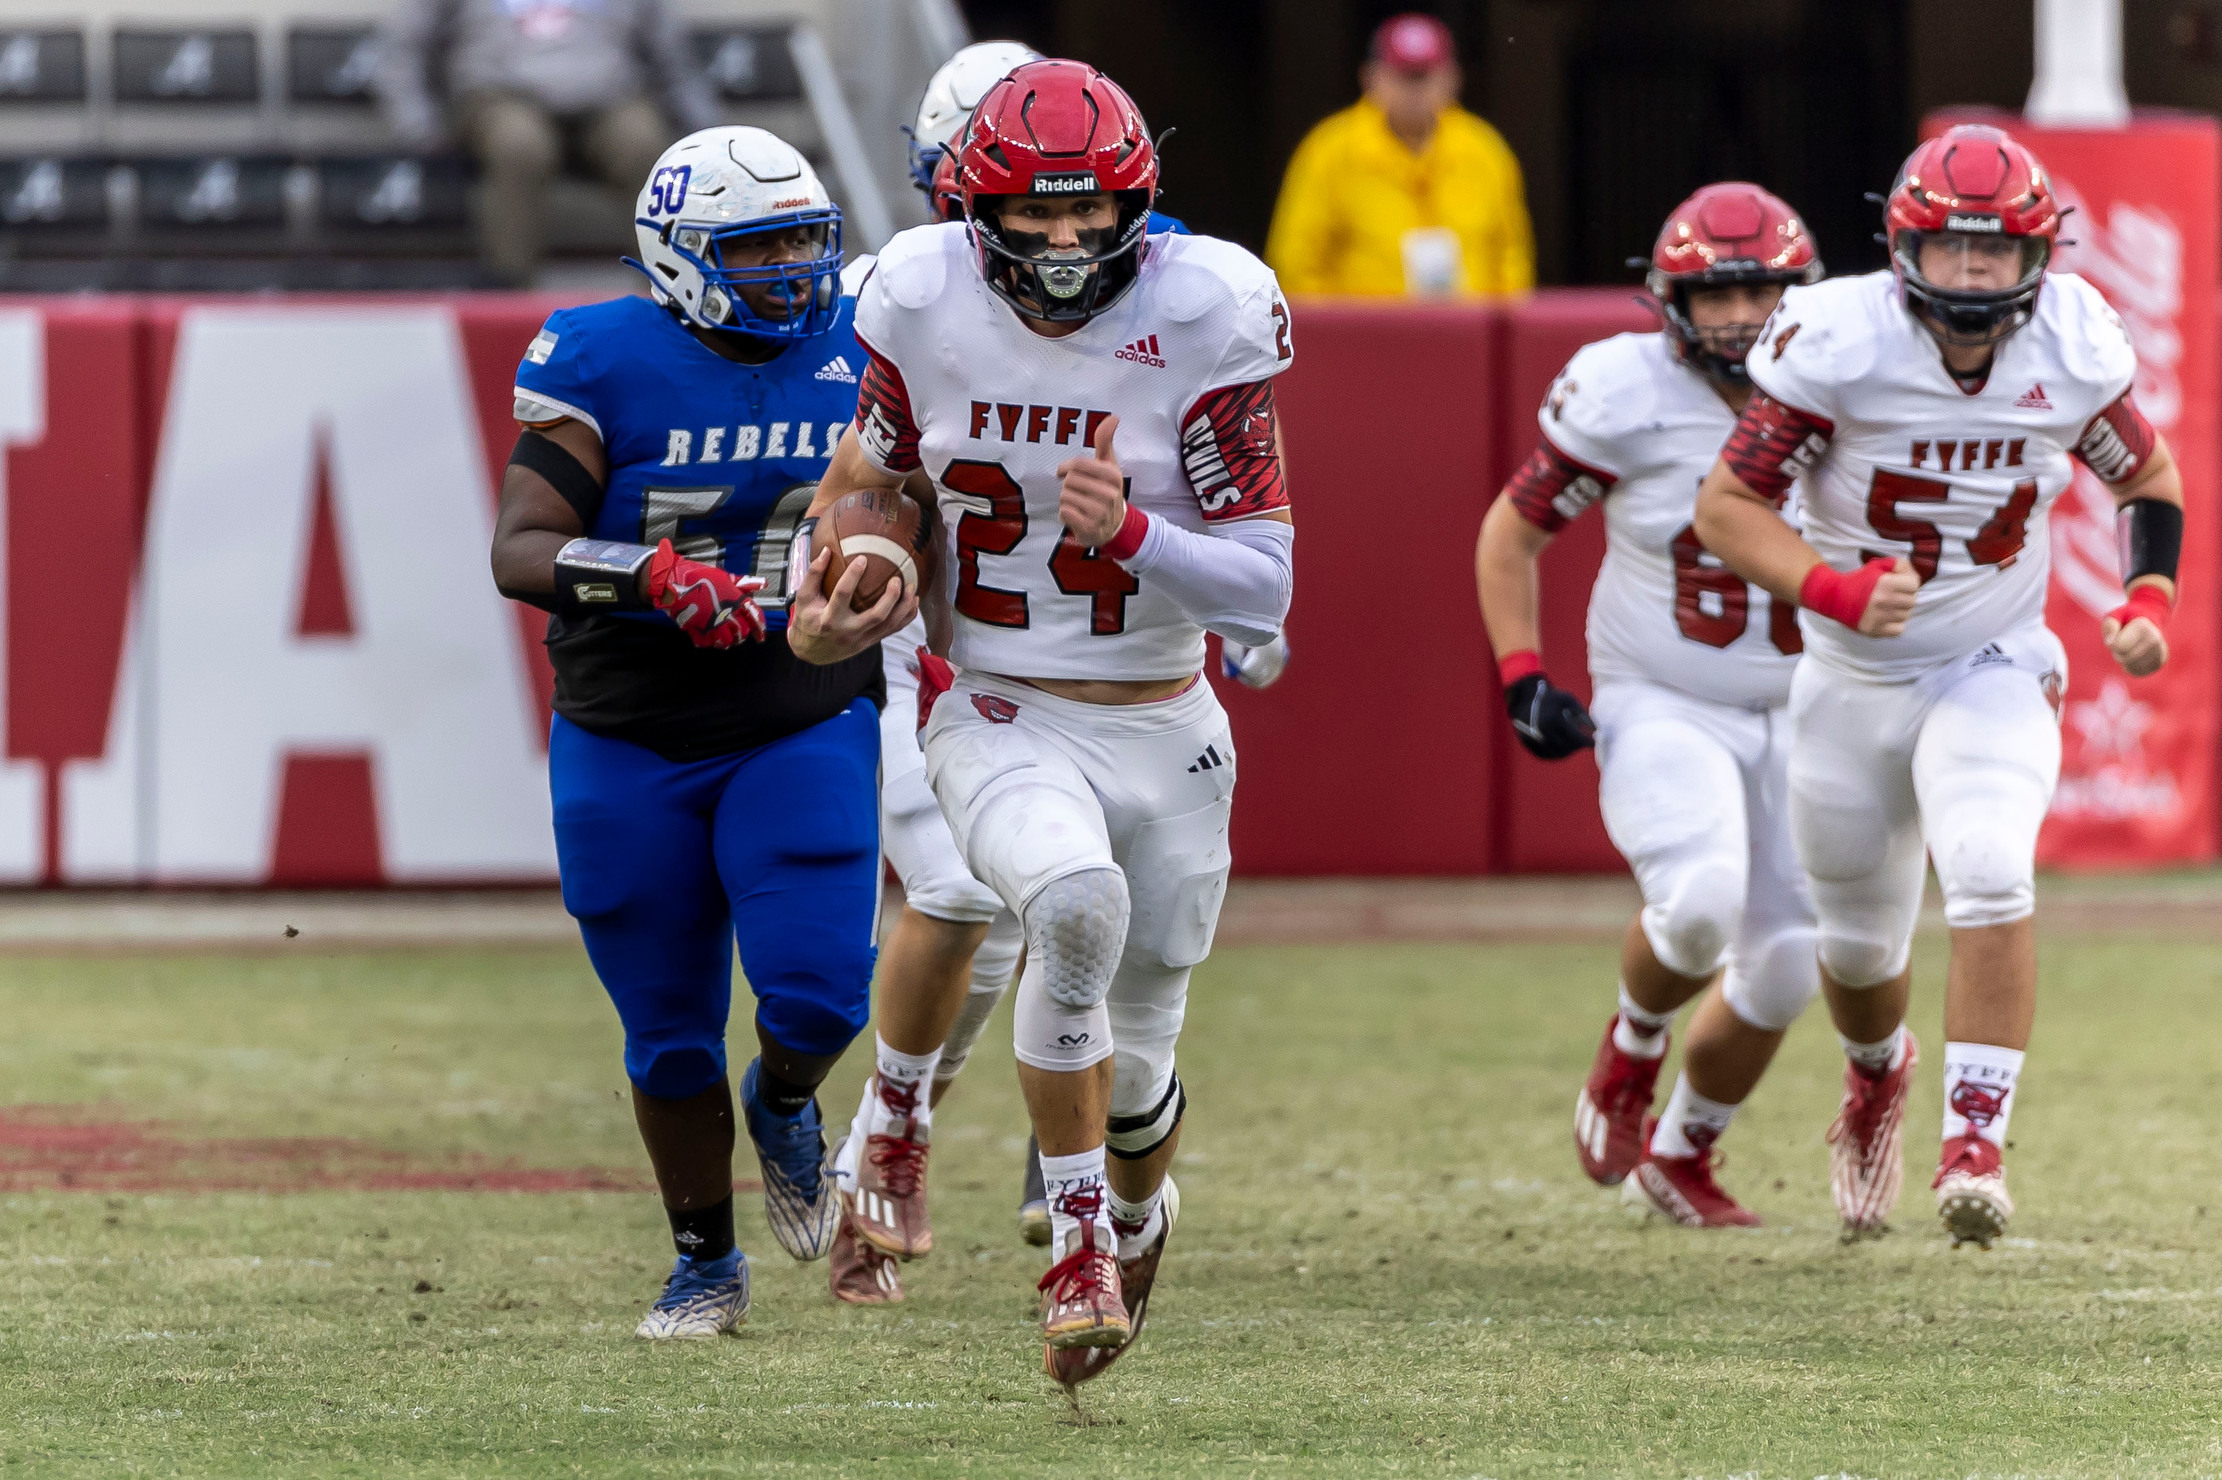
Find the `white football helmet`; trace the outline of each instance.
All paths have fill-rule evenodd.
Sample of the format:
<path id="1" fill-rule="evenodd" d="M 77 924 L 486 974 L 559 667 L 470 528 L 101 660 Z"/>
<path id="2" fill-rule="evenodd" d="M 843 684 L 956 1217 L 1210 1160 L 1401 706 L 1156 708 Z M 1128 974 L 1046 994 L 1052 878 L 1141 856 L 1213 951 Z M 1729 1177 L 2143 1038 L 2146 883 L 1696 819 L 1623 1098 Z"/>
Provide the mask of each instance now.
<path id="1" fill-rule="evenodd" d="M 926 89 L 910 132 L 911 173 L 917 186 L 931 197 L 934 171 L 945 145 L 953 139 L 987 91 L 1018 65 L 1040 59 L 1040 54 L 1024 44 L 1016 41 L 985 41 L 963 47 L 933 75 Z"/>
<path id="2" fill-rule="evenodd" d="M 841 215 L 804 155 L 768 131 L 748 126 L 720 126 L 693 133 L 663 152 L 638 198 L 635 225 L 641 260 L 625 260 L 649 278 L 655 300 L 674 307 L 691 325 L 773 339 L 797 339 L 827 331 L 837 317 L 842 263 Z M 817 254 L 803 260 L 752 267 L 729 267 L 723 261 L 723 245 L 763 232 L 800 226 L 809 233 Z M 769 317 L 754 311 L 737 289 L 742 285 L 777 285 L 790 306 L 785 317 Z"/>

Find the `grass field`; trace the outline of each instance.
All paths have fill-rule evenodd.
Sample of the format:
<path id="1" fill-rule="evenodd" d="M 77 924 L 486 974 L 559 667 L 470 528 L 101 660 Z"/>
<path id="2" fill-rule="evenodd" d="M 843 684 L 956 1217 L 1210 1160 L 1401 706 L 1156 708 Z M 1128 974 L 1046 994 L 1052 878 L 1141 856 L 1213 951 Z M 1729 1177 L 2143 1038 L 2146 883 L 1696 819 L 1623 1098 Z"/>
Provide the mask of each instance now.
<path id="1" fill-rule="evenodd" d="M 615 1021 L 575 950 L 0 960 L 0 1157 L 0 1265 L 0 1472 L 48 1475 L 808 1475 L 2078 1476 L 2222 1474 L 2222 1162 L 2214 948 L 2151 938 L 2049 938 L 2042 1012 L 2009 1160 L 2022 1216 L 1998 1249 L 1950 1251 L 1927 1210 L 1939 1090 L 1925 1067 L 1912 1106 L 1907 1197 L 1891 1237 L 1845 1247 L 1829 1213 L 1821 1132 L 1834 1107 L 1837 1053 L 1816 1013 L 1729 1138 L 1725 1180 L 1770 1220 L 1754 1232 L 1698 1234 L 1644 1221 L 1580 1179 L 1569 1144 L 1570 1101 L 1610 998 L 1610 943 L 1233 949 L 1198 972 L 1182 1064 L 1194 1095 L 1181 1165 L 1185 1211 L 1142 1347 L 1073 1408 L 1041 1375 L 1029 1321 L 1038 1254 L 1017 1244 L 1011 1218 L 1022 1124 L 1007 1055 L 983 1050 L 936 1126 L 936 1255 L 909 1268 L 906 1306 L 860 1312 L 827 1300 L 822 1267 L 788 1262 L 744 1198 L 743 1240 L 759 1257 L 754 1318 L 738 1340 L 650 1349 L 628 1334 L 669 1262 L 653 1196 L 621 1188 L 645 1173 L 619 1078 Z M 97 1121 L 114 1154 L 64 1191 L 54 1148 Z M 1914 1025 L 1937 1045 L 1939 951 L 1923 942 Z M 844 1120 L 862 1070 L 853 1054 L 827 1100 Z M 439 1190 L 479 1174 L 546 1192 Z"/>

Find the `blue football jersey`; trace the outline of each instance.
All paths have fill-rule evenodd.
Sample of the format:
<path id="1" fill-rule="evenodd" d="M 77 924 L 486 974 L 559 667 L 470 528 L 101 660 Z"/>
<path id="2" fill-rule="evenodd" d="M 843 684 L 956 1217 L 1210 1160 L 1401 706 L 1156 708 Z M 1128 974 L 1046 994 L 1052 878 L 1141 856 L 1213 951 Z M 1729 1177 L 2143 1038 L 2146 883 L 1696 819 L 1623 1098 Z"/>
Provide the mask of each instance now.
<path id="1" fill-rule="evenodd" d="M 522 360 L 515 379 L 522 417 L 537 404 L 596 428 L 608 452 L 606 495 L 587 533 L 596 538 L 651 545 L 669 537 L 680 554 L 767 582 L 759 599 L 774 630 L 784 628 L 787 548 L 844 429 L 854 417 L 863 353 L 853 332 L 854 299 L 844 299 L 832 330 L 791 344 L 763 366 L 730 362 L 698 341 L 669 312 L 643 297 L 629 297 L 552 313 Z M 634 614 L 637 620 L 663 621 L 661 614 Z"/>

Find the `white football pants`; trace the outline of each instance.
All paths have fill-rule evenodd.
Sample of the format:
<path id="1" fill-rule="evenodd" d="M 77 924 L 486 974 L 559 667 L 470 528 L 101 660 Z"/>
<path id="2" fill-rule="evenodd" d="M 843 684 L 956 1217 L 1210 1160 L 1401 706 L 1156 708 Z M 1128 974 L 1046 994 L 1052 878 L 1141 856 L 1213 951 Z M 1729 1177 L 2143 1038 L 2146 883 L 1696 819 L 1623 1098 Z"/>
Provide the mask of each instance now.
<path id="1" fill-rule="evenodd" d="M 1706 977 L 1727 965 L 1724 996 L 1737 1016 L 1754 1027 L 1777 1032 L 1789 1027 L 1818 992 L 1813 903 L 1790 836 L 1787 788 L 1789 728 L 1786 710 L 1755 711 L 1699 698 L 1672 687 L 1633 680 L 1599 682 L 1592 705 L 1602 779 L 1599 799 L 1610 836 L 1637 876 L 1644 900 L 1640 925 L 1658 961 L 1681 976 Z"/>
<path id="2" fill-rule="evenodd" d="M 928 774 L 967 865 L 1020 918 L 1049 885 L 1081 875 L 1123 874 L 1128 918 L 1106 995 L 1093 1007 L 1074 1002 L 1068 984 L 1047 981 L 1042 950 L 1032 951 L 1019 980 L 1016 1008 L 1017 1057 L 1037 1068 L 1068 1072 L 1114 1057 L 1113 1116 L 1135 1116 L 1160 1110 L 1170 1089 L 1191 968 L 1208 956 L 1229 872 L 1228 828 L 1236 770 L 1228 721 L 1210 686 L 1201 680 L 1174 698 L 1141 705 L 1098 705 L 1063 699 L 1018 681 L 966 671 L 937 703 L 923 736 Z"/>
<path id="3" fill-rule="evenodd" d="M 2033 914 L 2035 842 L 2056 785 L 2061 755 L 2057 703 L 2066 681 L 2066 657 L 2054 634 L 2032 624 L 1909 682 L 1877 683 L 1851 677 L 1808 658 L 1797 670 L 1792 689 L 1791 814 L 1799 855 L 1812 879 L 1819 915 L 1821 964 L 1835 980 L 1850 988 L 1877 985 L 1905 970 L 1924 884 L 1924 845 L 1935 861 L 1949 926 L 1972 927 L 2008 923 Z"/>

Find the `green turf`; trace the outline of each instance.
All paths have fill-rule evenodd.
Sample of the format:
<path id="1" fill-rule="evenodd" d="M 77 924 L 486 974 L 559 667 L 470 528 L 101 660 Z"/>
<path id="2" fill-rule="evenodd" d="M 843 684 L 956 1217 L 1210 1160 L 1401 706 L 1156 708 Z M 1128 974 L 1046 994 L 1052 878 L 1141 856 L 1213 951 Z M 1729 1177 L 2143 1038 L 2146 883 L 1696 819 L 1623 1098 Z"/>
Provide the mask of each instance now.
<path id="1" fill-rule="evenodd" d="M 1926 1212 L 1938 1084 L 1921 1072 L 1899 1231 L 1880 1243 L 1841 1246 L 1828 1211 L 1821 1130 L 1833 1108 L 1836 1056 L 1823 1022 L 1809 1019 L 1729 1140 L 1725 1180 L 1770 1218 L 1763 1231 L 1702 1235 L 1641 1221 L 1580 1179 L 1568 1140 L 1572 1094 L 1610 1000 L 1608 944 L 1230 950 L 1198 972 L 1182 1063 L 1194 1095 L 1181 1167 L 1185 1212 L 1142 1348 L 1071 1410 L 1040 1374 L 1027 1316 L 1038 1259 L 1012 1232 L 1021 1120 L 1007 1056 L 984 1050 L 936 1129 L 937 1254 L 909 1269 L 910 1303 L 877 1312 L 834 1307 L 818 1267 L 787 1262 L 745 1198 L 744 1239 L 760 1258 L 755 1317 L 738 1340 L 650 1349 L 629 1336 L 669 1257 L 653 1199 L 631 1194 L 7 1195 L 0 1206 L 0 1473 L 72 1475 L 815 1475 L 2070 1476 L 2222 1474 L 2222 1267 L 2212 951 L 2158 942 L 2055 939 L 2011 1167 L 2023 1214 L 2001 1248 L 1951 1252 Z M 359 1135 L 424 1155 L 474 1151 L 549 1166 L 641 1166 L 618 1073 L 614 1020 L 575 952 L 15 961 L 0 964 L 0 1100 L 93 1104 L 199 1135 Z M 1937 952 L 1919 955 L 1915 1026 L 1938 1048 Z M 861 1070 L 849 1063 L 828 1099 L 844 1120 Z"/>

